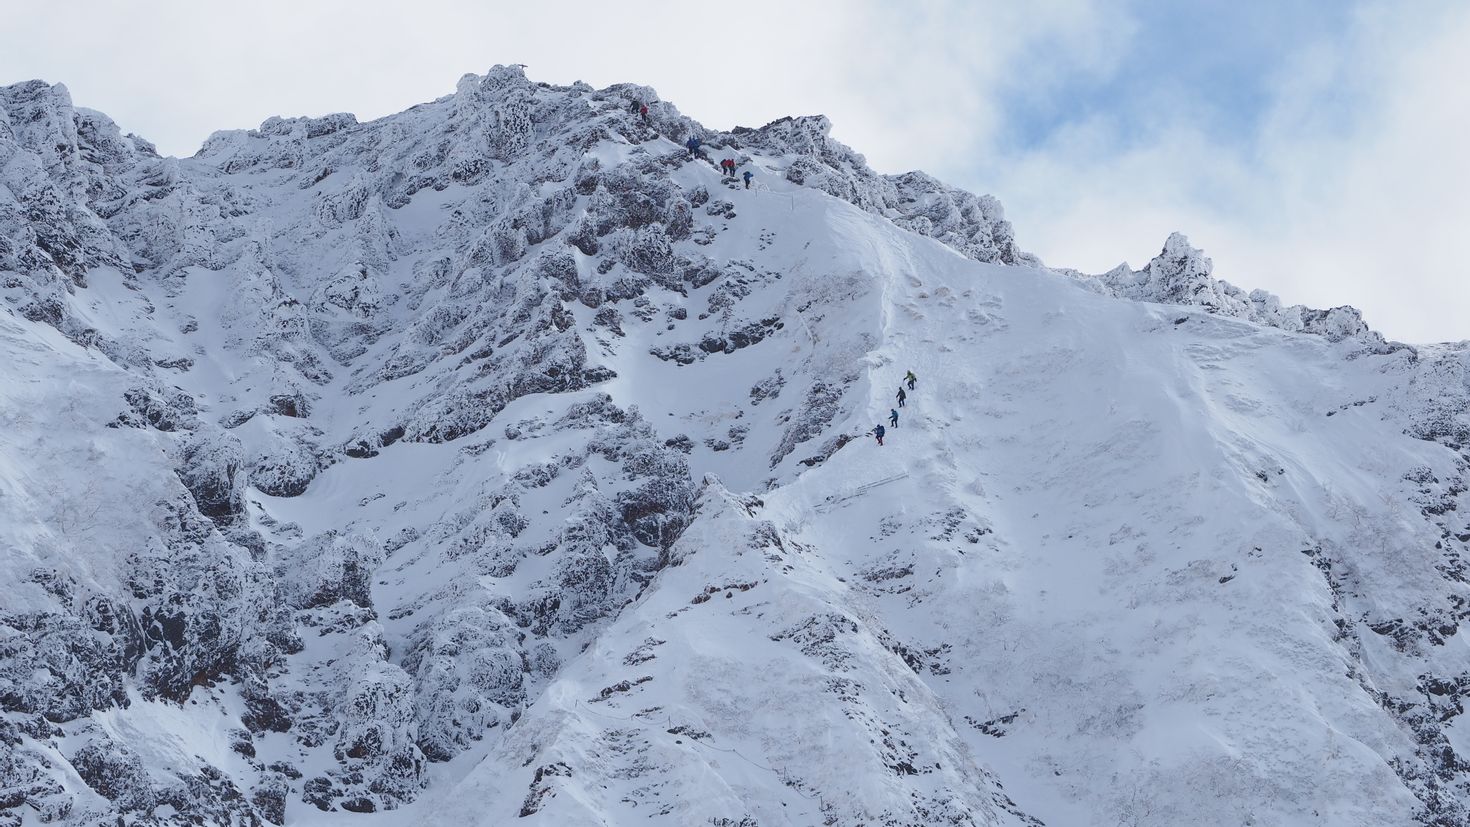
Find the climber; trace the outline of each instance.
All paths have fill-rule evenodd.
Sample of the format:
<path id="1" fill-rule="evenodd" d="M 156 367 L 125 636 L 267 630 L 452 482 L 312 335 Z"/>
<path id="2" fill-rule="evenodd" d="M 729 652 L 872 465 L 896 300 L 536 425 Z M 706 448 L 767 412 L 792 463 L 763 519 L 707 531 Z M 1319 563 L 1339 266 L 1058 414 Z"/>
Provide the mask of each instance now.
<path id="1" fill-rule="evenodd" d="M 876 437 L 877 443 L 880 447 L 883 445 L 883 439 L 886 432 L 884 427 L 880 424 L 879 424 L 870 432 Z"/>
<path id="2" fill-rule="evenodd" d="M 890 427 L 897 428 L 898 426 L 899 415 L 897 409 L 891 409 L 889 417 L 890 421 Z"/>
<path id="3" fill-rule="evenodd" d="M 733 159 L 725 159 L 722 163 L 726 175 L 730 177 L 734 177 L 737 165 L 736 161 Z"/>
<path id="4" fill-rule="evenodd" d="M 917 380 L 916 376 L 910 369 L 906 374 L 905 378 L 907 386 L 910 391 L 914 390 Z"/>
<path id="5" fill-rule="evenodd" d="M 896 395 L 898 403 L 898 407 L 904 407 L 907 394 L 901 386 Z"/>
<path id="6" fill-rule="evenodd" d="M 744 182 L 746 190 L 750 188 L 751 181 L 753 177 L 753 173 L 748 169 L 743 175 Z"/>
<path id="7" fill-rule="evenodd" d="M 647 109 L 643 105 L 641 101 L 633 100 L 630 107 L 630 111 L 635 114 L 639 113 L 640 109 Z"/>
<path id="8" fill-rule="evenodd" d="M 641 104 L 639 108 L 639 113 L 645 123 L 649 121 L 649 110 L 646 104 Z"/>
<path id="9" fill-rule="evenodd" d="M 699 153 L 699 149 L 703 142 L 696 136 L 691 136 L 685 143 L 685 145 L 688 149 L 690 158 L 695 158 Z"/>

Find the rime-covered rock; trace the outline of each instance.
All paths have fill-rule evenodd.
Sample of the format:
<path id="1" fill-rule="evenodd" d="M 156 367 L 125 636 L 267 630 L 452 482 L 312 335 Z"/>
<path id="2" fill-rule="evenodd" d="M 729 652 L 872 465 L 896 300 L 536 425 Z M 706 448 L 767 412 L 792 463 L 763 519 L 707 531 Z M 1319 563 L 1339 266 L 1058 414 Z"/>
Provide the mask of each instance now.
<path id="1" fill-rule="evenodd" d="M 307 609 L 347 601 L 363 608 L 372 608 L 371 579 L 374 571 L 384 558 L 381 544 L 374 539 L 361 533 L 331 531 L 313 538 L 281 554 L 276 563 L 282 600 L 292 607 Z"/>
<path id="2" fill-rule="evenodd" d="M 1276 296 L 1261 290 L 1245 292 L 1231 284 L 1212 277 L 1213 263 L 1181 233 L 1172 233 L 1162 251 L 1140 271 L 1133 271 L 1125 264 L 1097 278 L 1113 294 L 1135 300 L 1200 307 L 1214 314 L 1247 319 L 1256 323 L 1295 332 L 1303 332 L 1322 336 L 1333 342 L 1351 339 L 1374 351 L 1383 352 L 1393 349 L 1382 336 L 1368 327 L 1357 309 L 1345 306 L 1323 311 L 1298 305 L 1283 307 Z"/>
<path id="3" fill-rule="evenodd" d="M 315 453 L 298 441 L 285 437 L 277 437 L 248 460 L 247 469 L 249 483 L 264 493 L 273 496 L 290 497 L 302 494 L 318 472 L 320 463 Z"/>
<path id="4" fill-rule="evenodd" d="M 414 676 L 415 718 L 418 729 L 418 745 L 429 760 L 449 760 L 494 727 L 508 726 L 527 701 L 525 686 L 528 663 L 512 620 L 492 607 L 466 607 L 449 611 L 420 628 L 404 657 L 404 669 Z"/>
<path id="5" fill-rule="evenodd" d="M 244 492 L 246 481 L 244 450 L 240 440 L 231 434 L 215 429 L 202 429 L 193 434 L 185 445 L 180 461 L 179 476 L 194 498 L 200 513 L 224 525 L 232 522 L 244 510 Z"/>

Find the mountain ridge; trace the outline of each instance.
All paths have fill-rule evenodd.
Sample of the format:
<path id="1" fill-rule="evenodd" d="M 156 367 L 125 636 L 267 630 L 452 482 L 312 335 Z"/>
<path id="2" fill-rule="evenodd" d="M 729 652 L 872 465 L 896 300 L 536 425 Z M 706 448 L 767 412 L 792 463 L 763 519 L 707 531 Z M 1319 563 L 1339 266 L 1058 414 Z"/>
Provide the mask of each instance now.
<path id="1" fill-rule="evenodd" d="M 0 644 L 0 819 L 78 823 L 124 815 L 135 823 L 546 822 L 1021 824 L 1079 822 L 1323 823 L 1455 823 L 1470 779 L 1453 726 L 1470 662 L 1462 651 L 1470 348 L 1386 343 L 1351 307 L 1312 312 L 1214 279 L 1209 261 L 1177 234 L 1146 268 L 1091 276 L 1048 269 L 1019 249 L 997 201 L 950 188 L 921 173 L 880 177 L 817 116 L 722 132 L 703 129 L 643 86 L 552 87 L 500 66 L 439 100 L 363 124 L 346 115 L 268 120 L 258 129 L 215 133 L 192 159 L 169 159 L 44 83 L 0 88 L 0 340 L 9 359 L 0 472 L 5 597 Z M 886 447 L 862 441 L 908 368 L 921 379 Z M 750 191 L 682 148 L 691 132 L 758 174 Z"/>

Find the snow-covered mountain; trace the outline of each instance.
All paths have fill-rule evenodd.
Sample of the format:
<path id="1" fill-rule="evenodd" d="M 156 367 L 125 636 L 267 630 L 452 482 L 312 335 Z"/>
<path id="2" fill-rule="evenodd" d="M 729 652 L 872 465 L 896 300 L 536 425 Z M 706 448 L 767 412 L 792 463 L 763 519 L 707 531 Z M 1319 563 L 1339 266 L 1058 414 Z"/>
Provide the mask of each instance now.
<path id="1" fill-rule="evenodd" d="M 0 90 L 0 824 L 718 825 L 1456 825 L 1470 823 L 1470 740 L 1460 734 L 1470 668 L 1462 622 L 1470 615 L 1470 343 L 1415 347 L 1383 341 L 1352 308 L 1312 311 L 1215 280 L 1208 260 L 1177 234 L 1148 266 L 1094 276 L 1048 268 L 1020 249 L 999 205 L 918 174 L 878 176 L 816 116 L 723 133 L 695 124 L 645 86 L 551 87 L 499 66 L 442 99 L 366 124 L 348 115 L 269 120 L 257 130 L 216 133 L 193 159 L 171 159 L 40 81 Z M 887 419 L 905 370 L 919 378 L 881 448 L 866 431 Z M 755 174 L 749 188 L 714 165 L 726 157 Z"/>

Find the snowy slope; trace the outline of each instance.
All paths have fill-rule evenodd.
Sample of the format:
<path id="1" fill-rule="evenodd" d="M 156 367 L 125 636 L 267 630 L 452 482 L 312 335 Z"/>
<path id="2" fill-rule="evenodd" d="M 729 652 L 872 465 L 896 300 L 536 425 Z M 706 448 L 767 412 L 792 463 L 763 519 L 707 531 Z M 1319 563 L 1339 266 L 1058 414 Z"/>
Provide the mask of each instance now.
<path id="1" fill-rule="evenodd" d="M 1463 637 L 1470 431 L 1470 346 L 1385 343 L 1351 308 L 1311 311 L 1214 280 L 1208 260 L 1176 234 L 1148 267 L 1094 276 L 1046 269 L 1018 249 L 998 205 L 919 175 L 876 176 L 815 117 L 722 134 L 691 122 L 645 87 L 548 87 L 500 66 L 445 98 L 366 125 L 348 116 L 267 121 L 259 131 L 217 133 L 193 159 L 168 159 L 43 83 L 0 88 L 0 337 L 7 367 L 0 402 L 0 622 L 0 823 L 125 823 L 596 824 L 1460 824 L 1470 817 L 1470 748 L 1455 728 L 1470 681 Z M 682 149 L 688 134 L 757 174 L 751 190 Z M 905 369 L 920 379 L 884 447 L 863 434 L 886 417 Z"/>

